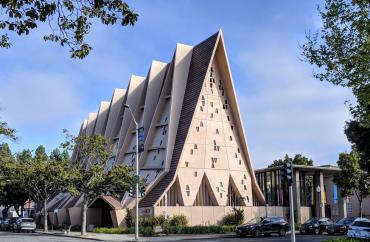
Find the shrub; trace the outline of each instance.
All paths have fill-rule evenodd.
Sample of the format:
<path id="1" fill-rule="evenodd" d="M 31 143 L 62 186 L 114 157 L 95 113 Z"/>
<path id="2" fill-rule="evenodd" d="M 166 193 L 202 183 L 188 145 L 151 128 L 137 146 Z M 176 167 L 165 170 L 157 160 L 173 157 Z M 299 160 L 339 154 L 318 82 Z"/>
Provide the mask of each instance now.
<path id="1" fill-rule="evenodd" d="M 231 214 L 227 214 L 223 217 L 222 222 L 223 225 L 235 225 L 235 214 L 233 213 L 229 213 Z"/>
<path id="2" fill-rule="evenodd" d="M 229 214 L 225 215 L 222 221 L 222 224 L 225 225 L 238 225 L 243 223 L 244 221 L 244 213 L 243 209 L 241 209 L 233 208 L 233 212 Z"/>
<path id="3" fill-rule="evenodd" d="M 365 239 L 363 240 L 359 239 L 345 238 L 335 238 L 337 239 L 333 239 L 325 240 L 325 242 L 354 242 L 369 241 Z"/>
<path id="4" fill-rule="evenodd" d="M 203 226 L 199 225 L 201 226 L 165 226 L 163 232 L 167 234 L 203 234 L 214 233 L 221 234 L 225 233 L 234 232 L 235 228 L 235 226 L 218 226 L 214 225 L 208 226 Z"/>
<path id="5" fill-rule="evenodd" d="M 161 216 L 151 217 L 141 217 L 139 220 L 139 222 L 140 226 L 145 227 L 162 226 L 164 225 L 166 221 L 163 215 L 159 215 Z"/>
<path id="6" fill-rule="evenodd" d="M 146 237 L 150 237 L 155 235 L 154 231 L 152 227 L 140 227 L 139 229 L 139 233 Z"/>
<path id="7" fill-rule="evenodd" d="M 120 228 L 122 227 L 115 228 L 111 228 L 101 227 L 99 228 L 95 228 L 93 232 L 98 233 L 115 234 L 127 234 L 131 233 L 131 229 L 129 228 Z"/>
<path id="8" fill-rule="evenodd" d="M 124 228 L 120 227 L 116 228 L 108 228 L 103 227 L 99 228 L 95 228 L 93 232 L 97 233 L 114 234 L 134 234 L 135 232 L 135 228 Z M 155 234 L 152 227 L 140 227 L 138 232 L 144 236 L 152 236 Z"/>
<path id="9" fill-rule="evenodd" d="M 126 208 L 126 212 L 125 219 L 126 226 L 129 228 L 133 226 L 133 218 L 130 210 L 127 206 Z"/>
<path id="10" fill-rule="evenodd" d="M 188 223 L 188 221 L 185 215 L 174 215 L 170 218 L 169 223 L 169 225 L 172 226 L 186 226 Z"/>

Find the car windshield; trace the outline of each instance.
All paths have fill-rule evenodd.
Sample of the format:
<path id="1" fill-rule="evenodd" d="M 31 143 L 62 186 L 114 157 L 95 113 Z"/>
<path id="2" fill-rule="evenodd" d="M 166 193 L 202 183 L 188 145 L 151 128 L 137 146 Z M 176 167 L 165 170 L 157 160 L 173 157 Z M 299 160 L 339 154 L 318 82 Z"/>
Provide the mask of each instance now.
<path id="1" fill-rule="evenodd" d="M 312 218 L 307 221 L 305 222 L 308 223 L 317 223 L 318 222 L 318 218 Z"/>
<path id="2" fill-rule="evenodd" d="M 252 224 L 259 223 L 263 220 L 262 219 L 261 217 L 258 217 L 254 218 L 247 222 Z"/>
<path id="3" fill-rule="evenodd" d="M 353 225 L 353 226 L 360 227 L 366 227 L 370 228 L 370 222 L 366 221 L 356 221 Z"/>
<path id="4" fill-rule="evenodd" d="M 351 223 L 355 220 L 352 218 L 343 218 L 337 222 L 337 224 L 342 225 L 346 225 Z"/>
<path id="5" fill-rule="evenodd" d="M 31 218 L 24 218 L 23 217 L 22 222 L 33 222 L 33 219 Z"/>

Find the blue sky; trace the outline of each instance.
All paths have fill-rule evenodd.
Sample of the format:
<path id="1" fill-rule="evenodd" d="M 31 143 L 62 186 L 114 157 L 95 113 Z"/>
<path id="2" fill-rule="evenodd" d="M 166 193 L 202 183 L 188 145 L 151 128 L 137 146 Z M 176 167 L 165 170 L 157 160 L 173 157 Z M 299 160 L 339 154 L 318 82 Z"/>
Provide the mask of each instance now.
<path id="1" fill-rule="evenodd" d="M 12 37 L 13 45 L 10 49 L 0 49 L 0 94 L 1 118 L 17 129 L 20 140 L 10 146 L 16 151 L 24 148 L 34 149 L 40 144 L 44 144 L 49 152 L 63 141 L 62 129 L 66 128 L 74 133 L 78 132 L 80 124 L 89 112 L 96 111 L 101 100 L 110 100 L 114 87 L 126 88 L 131 74 L 145 76 L 153 59 L 167 62 L 171 59 L 176 43 L 194 45 L 222 28 L 224 34 L 231 67 L 254 166 L 261 169 L 275 159 L 282 157 L 285 153 L 292 154 L 300 153 L 312 158 L 319 165 L 336 162 L 339 152 L 348 151 L 350 147 L 343 132 L 344 122 L 349 119 L 348 108 L 343 103 L 352 97 L 348 90 L 315 80 L 312 76 L 313 67 L 301 61 L 298 43 L 303 43 L 306 31 L 319 28 L 321 22 L 316 10 L 316 4 L 320 1 L 241 1 L 200 1 L 148 1 L 142 0 L 128 2 L 140 15 L 135 27 L 122 28 L 118 26 L 108 27 L 96 23 L 88 39 L 95 50 L 84 60 L 73 60 L 69 58 L 68 50 L 42 40 L 42 35 L 48 31 L 47 26 L 43 26 L 25 38 Z"/>

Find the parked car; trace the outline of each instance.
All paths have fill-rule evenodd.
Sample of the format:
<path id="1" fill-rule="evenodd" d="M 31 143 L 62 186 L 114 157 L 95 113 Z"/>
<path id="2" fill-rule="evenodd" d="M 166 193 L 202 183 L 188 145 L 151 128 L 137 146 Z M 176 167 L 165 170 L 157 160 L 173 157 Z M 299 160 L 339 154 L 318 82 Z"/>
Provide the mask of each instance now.
<path id="1" fill-rule="evenodd" d="M 343 218 L 336 222 L 335 224 L 329 225 L 326 232 L 331 235 L 338 233 L 347 233 L 349 225 L 353 223 L 354 222 L 356 218 L 354 217 L 346 217 L 348 218 Z"/>
<path id="2" fill-rule="evenodd" d="M 3 230 L 1 231 L 5 230 L 5 226 L 6 228 L 9 221 L 8 219 L 2 219 L 0 223 L 0 230 Z"/>
<path id="3" fill-rule="evenodd" d="M 268 235 L 273 233 L 277 233 L 281 236 L 285 236 L 289 228 L 288 223 L 284 218 L 280 217 L 257 217 L 244 224 L 237 226 L 235 231 L 237 236 L 241 236 L 252 235 L 258 237 L 262 235 Z"/>
<path id="4" fill-rule="evenodd" d="M 12 227 L 16 220 L 16 218 L 5 218 L 7 219 L 3 220 L 0 226 L 1 230 L 6 231 L 12 230 Z"/>
<path id="5" fill-rule="evenodd" d="M 301 234 L 307 234 L 312 233 L 318 235 L 316 234 L 321 234 L 322 232 L 326 232 L 328 227 L 334 224 L 332 220 L 324 217 L 322 218 L 313 217 L 307 221 L 301 226 L 300 231 Z"/>
<path id="6" fill-rule="evenodd" d="M 347 236 L 351 238 L 357 238 L 366 239 L 370 239 L 370 220 L 366 219 L 359 219 L 361 220 L 357 220 L 350 225 L 348 229 Z"/>
<path id="7" fill-rule="evenodd" d="M 35 232 L 36 228 L 36 225 L 33 219 L 31 218 L 21 218 L 17 219 L 13 226 L 13 232 L 20 232 L 24 231 L 31 232 Z"/>

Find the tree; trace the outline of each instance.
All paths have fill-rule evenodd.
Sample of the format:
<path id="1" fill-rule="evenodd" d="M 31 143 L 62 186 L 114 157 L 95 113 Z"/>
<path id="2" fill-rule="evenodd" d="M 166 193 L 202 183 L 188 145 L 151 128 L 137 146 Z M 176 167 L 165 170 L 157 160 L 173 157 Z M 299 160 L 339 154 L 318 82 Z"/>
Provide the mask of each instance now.
<path id="1" fill-rule="evenodd" d="M 129 228 L 133 227 L 133 217 L 131 212 L 129 208 L 127 207 L 126 206 L 126 211 L 125 220 L 126 226 Z"/>
<path id="2" fill-rule="evenodd" d="M 298 165 L 302 165 L 313 166 L 313 160 L 306 157 L 300 154 L 297 154 L 292 158 L 289 157 L 287 153 L 284 158 L 285 159 L 282 159 L 274 160 L 271 165 L 267 166 L 270 167 L 282 166 L 284 162 L 293 162 L 293 164 Z"/>
<path id="3" fill-rule="evenodd" d="M 365 0 L 356 0 L 352 1 L 346 0 L 327 0 L 323 10 L 318 7 L 318 10 L 323 22 L 323 26 L 320 32 L 307 35 L 307 42 L 302 47 L 304 59 L 320 69 L 313 75 L 321 81 L 327 81 L 332 83 L 350 88 L 357 99 L 357 105 L 351 108 L 353 116 L 365 124 L 370 125 L 370 65 L 370 41 L 369 37 L 370 33 L 369 23 L 370 15 L 370 2 Z"/>
<path id="4" fill-rule="evenodd" d="M 130 8 L 128 4 L 121 0 L 96 0 L 92 1 L 72 0 L 53 0 L 49 1 L 43 0 L 0 0 L 0 7 L 2 9 L 3 19 L 0 19 L 0 28 L 9 32 L 13 32 L 20 36 L 27 35 L 42 24 L 49 26 L 51 33 L 44 35 L 44 40 L 58 43 L 62 46 L 67 46 L 71 53 L 71 58 L 78 58 L 82 59 L 88 55 L 92 48 L 86 41 L 86 35 L 88 35 L 92 26 L 92 22 L 96 19 L 105 25 L 113 25 L 118 23 L 122 26 L 134 25 L 139 15 Z M 0 47 L 9 48 L 11 45 L 8 33 L 0 35 Z"/>
<path id="5" fill-rule="evenodd" d="M 327 81 L 333 84 L 350 88 L 356 99 L 356 104 L 351 104 L 350 109 L 353 119 L 347 123 L 345 131 L 348 139 L 354 146 L 357 150 L 361 159 L 360 164 L 363 169 L 370 169 L 370 106 L 370 56 L 370 2 L 366 0 L 327 0 L 323 9 L 318 8 L 318 10 L 323 22 L 320 32 L 307 35 L 307 42 L 301 46 L 304 60 L 317 67 L 314 76 L 321 81 Z"/>
<path id="6" fill-rule="evenodd" d="M 55 149 L 51 152 L 51 153 L 49 157 L 51 160 L 60 161 L 69 161 L 70 159 L 70 158 L 69 154 L 67 150 L 65 150 L 62 152 L 57 148 Z"/>
<path id="7" fill-rule="evenodd" d="M 358 154 L 356 150 L 353 150 L 349 153 L 339 153 L 339 159 L 337 162 L 338 166 L 342 169 L 339 175 L 335 177 L 335 181 L 341 189 L 342 196 L 349 196 L 355 194 L 359 202 L 360 208 L 360 215 L 362 218 L 362 205 L 363 201 L 366 197 L 370 195 L 370 178 L 369 174 L 360 167 Z"/>
<path id="8" fill-rule="evenodd" d="M 68 161 L 60 161 L 49 159 L 45 152 L 45 148 L 43 146 L 39 146 L 36 150 L 35 155 L 29 162 L 25 168 L 28 175 L 26 181 L 28 186 L 26 186 L 30 193 L 32 199 L 36 202 L 43 202 L 44 227 L 44 231 L 47 232 L 48 230 L 48 226 L 47 219 L 48 215 L 47 210 L 47 204 L 50 199 L 54 197 L 58 194 L 64 191 L 68 190 L 71 179 L 71 176 L 68 167 Z"/>
<path id="9" fill-rule="evenodd" d="M 15 141 L 17 140 L 17 136 L 16 135 L 15 129 L 10 128 L 6 122 L 4 122 L 0 121 L 0 137 L 3 136 L 13 141 Z"/>
<path id="10" fill-rule="evenodd" d="M 26 174 L 23 168 L 24 164 L 29 156 L 30 150 L 24 150 L 17 155 L 15 160 L 11 153 L 11 152 L 7 144 L 2 144 L 0 150 L 0 176 L 2 179 L 0 191 L 0 204 L 4 206 L 3 216 L 7 214 L 8 209 L 13 206 L 18 216 L 23 216 L 24 206 L 26 202 L 29 198 L 29 193 L 24 183 L 25 178 Z"/>
<path id="11" fill-rule="evenodd" d="M 354 144 L 354 145 L 357 151 L 359 157 L 359 161 L 361 168 L 365 170 L 370 174 L 370 126 L 368 127 L 361 126 L 359 122 L 357 121 L 351 121 L 346 123 L 345 133 L 350 143 Z"/>
<path id="12" fill-rule="evenodd" d="M 100 135 L 89 136 L 83 135 L 76 137 L 71 136 L 67 132 L 67 140 L 64 144 L 63 147 L 76 151 L 76 158 L 70 162 L 71 172 L 74 176 L 73 181 L 73 187 L 70 191 L 76 195 L 82 196 L 83 200 L 82 204 L 81 229 L 81 234 L 86 235 L 86 227 L 87 223 L 86 218 L 88 206 L 92 201 L 102 195 L 109 194 L 116 196 L 120 196 L 123 192 L 128 191 L 133 181 L 132 168 L 122 164 L 115 166 L 108 171 L 106 171 L 106 166 L 110 153 L 109 147 L 106 138 Z"/>

